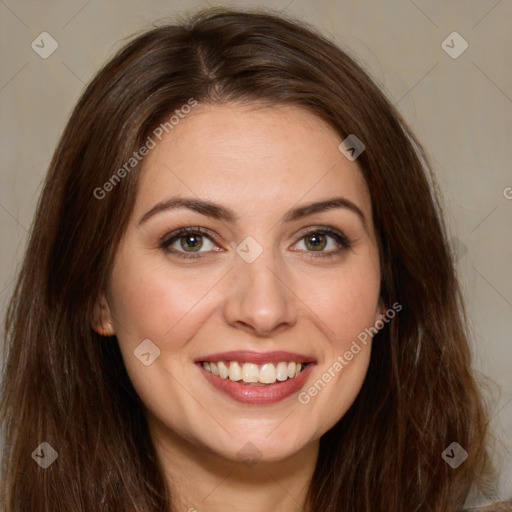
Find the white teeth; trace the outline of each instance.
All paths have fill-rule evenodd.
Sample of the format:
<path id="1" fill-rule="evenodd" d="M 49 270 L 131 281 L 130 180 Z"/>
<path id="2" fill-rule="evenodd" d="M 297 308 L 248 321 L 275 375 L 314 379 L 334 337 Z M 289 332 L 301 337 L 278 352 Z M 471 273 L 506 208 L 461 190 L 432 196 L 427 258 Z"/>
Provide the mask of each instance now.
<path id="1" fill-rule="evenodd" d="M 233 381 L 238 381 L 242 379 L 242 371 L 239 364 L 236 362 L 231 362 L 229 370 L 229 379 Z"/>
<path id="2" fill-rule="evenodd" d="M 218 367 L 219 375 L 220 377 L 225 379 L 228 378 L 229 372 L 229 370 L 223 361 L 219 361 L 217 365 Z"/>
<path id="3" fill-rule="evenodd" d="M 256 364 L 247 362 L 241 363 L 235 361 L 227 362 L 223 361 L 213 362 L 205 362 L 201 363 L 205 370 L 224 379 L 228 378 L 233 381 L 242 381 L 249 384 L 259 383 L 266 384 L 273 384 L 277 381 L 282 382 L 295 377 L 299 375 L 305 366 L 305 364 L 293 362 L 266 363 L 260 366 Z"/>
<path id="4" fill-rule="evenodd" d="M 258 365 L 251 363 L 244 363 L 242 369 L 242 377 L 244 382 L 249 383 L 254 383 L 259 381 L 259 369 Z"/>
<path id="5" fill-rule="evenodd" d="M 275 382 L 276 380 L 276 371 L 274 366 L 272 363 L 268 363 L 261 366 L 260 370 L 259 381 L 263 383 L 270 384 Z"/>
<path id="6" fill-rule="evenodd" d="M 286 362 L 279 362 L 276 367 L 276 377 L 278 381 L 283 381 L 287 380 L 288 376 L 288 369 L 287 371 L 288 366 Z"/>
<path id="7" fill-rule="evenodd" d="M 213 362 L 211 362 L 210 365 L 210 370 L 213 375 L 218 376 L 219 376 L 219 372 L 217 364 Z"/>

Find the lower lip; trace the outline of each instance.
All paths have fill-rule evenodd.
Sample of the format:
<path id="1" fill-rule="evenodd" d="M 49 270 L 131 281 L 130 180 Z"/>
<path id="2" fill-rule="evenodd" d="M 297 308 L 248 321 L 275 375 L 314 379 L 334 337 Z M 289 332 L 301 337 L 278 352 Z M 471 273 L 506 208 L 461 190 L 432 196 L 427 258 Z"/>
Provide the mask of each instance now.
<path id="1" fill-rule="evenodd" d="M 215 388 L 221 391 L 237 401 L 248 404 L 269 404 L 276 403 L 289 397 L 295 393 L 301 388 L 311 372 L 314 364 L 310 362 L 303 371 L 296 377 L 281 382 L 277 380 L 275 384 L 258 386 L 256 385 L 243 384 L 238 381 L 233 381 L 228 378 L 224 379 L 211 373 L 203 368 L 202 364 L 198 365 L 206 378 Z"/>

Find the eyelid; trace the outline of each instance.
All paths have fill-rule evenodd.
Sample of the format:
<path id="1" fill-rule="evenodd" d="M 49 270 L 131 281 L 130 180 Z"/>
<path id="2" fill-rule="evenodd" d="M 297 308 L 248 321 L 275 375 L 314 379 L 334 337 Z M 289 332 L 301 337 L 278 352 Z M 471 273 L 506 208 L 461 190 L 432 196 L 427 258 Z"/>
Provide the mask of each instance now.
<path id="1" fill-rule="evenodd" d="M 216 236 L 213 232 L 206 228 L 199 226 L 188 226 L 186 227 L 178 228 L 167 234 L 162 238 L 161 245 L 167 245 L 171 242 L 176 240 L 181 236 L 192 233 L 199 233 L 209 238 L 218 245 L 218 243 L 216 240 Z"/>

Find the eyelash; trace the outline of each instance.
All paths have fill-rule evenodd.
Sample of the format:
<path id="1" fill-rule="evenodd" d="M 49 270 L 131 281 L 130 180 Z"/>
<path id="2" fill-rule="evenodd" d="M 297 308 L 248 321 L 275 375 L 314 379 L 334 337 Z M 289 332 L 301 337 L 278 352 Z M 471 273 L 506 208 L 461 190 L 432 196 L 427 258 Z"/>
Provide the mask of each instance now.
<path id="1" fill-rule="evenodd" d="M 214 236 L 208 231 L 198 226 L 183 228 L 169 234 L 161 241 L 160 246 L 164 251 L 181 259 L 187 260 L 196 259 L 202 257 L 202 253 L 188 253 L 170 249 L 169 246 L 182 237 L 189 234 L 199 234 L 208 238 L 214 243 L 217 244 Z M 345 235 L 337 230 L 326 227 L 310 229 L 300 234 L 299 241 L 311 234 L 318 234 L 330 236 L 341 246 L 336 249 L 327 252 L 321 251 L 315 254 L 316 251 L 308 251 L 308 257 L 315 258 L 330 258 L 334 257 L 352 246 L 351 240 Z"/>

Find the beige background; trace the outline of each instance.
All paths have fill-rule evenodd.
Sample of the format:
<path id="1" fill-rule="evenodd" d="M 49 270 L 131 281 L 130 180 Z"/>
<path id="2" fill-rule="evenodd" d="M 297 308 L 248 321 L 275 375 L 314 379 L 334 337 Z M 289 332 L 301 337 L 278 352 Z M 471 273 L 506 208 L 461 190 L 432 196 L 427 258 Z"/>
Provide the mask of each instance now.
<path id="1" fill-rule="evenodd" d="M 3 316 L 30 227 L 36 201 L 56 142 L 83 88 L 104 61 L 122 45 L 121 40 L 163 18 L 207 5 L 256 6 L 282 10 L 313 24 L 340 43 L 366 67 L 405 116 L 428 151 L 445 197 L 447 215 L 474 332 L 477 367 L 500 383 L 501 391 L 492 421 L 509 443 L 512 436 L 512 239 L 512 153 L 512 2 L 508 0 L 395 0 L 391 1 L 285 0 L 258 2 L 224 2 L 161 0 L 144 1 L 56 0 L 0 0 L 0 39 L 2 64 L 0 70 L 0 150 L 1 154 L 0 227 L 0 303 Z M 58 42 L 58 49 L 45 60 L 30 47 L 33 40 L 45 30 Z M 468 42 L 468 49 L 455 60 L 440 45 L 455 30 Z M 512 498 L 510 453 L 502 450 L 508 468 L 502 471 L 501 499 Z M 460 41 L 448 39 L 453 51 L 461 48 Z"/>

